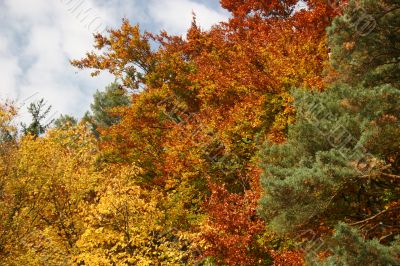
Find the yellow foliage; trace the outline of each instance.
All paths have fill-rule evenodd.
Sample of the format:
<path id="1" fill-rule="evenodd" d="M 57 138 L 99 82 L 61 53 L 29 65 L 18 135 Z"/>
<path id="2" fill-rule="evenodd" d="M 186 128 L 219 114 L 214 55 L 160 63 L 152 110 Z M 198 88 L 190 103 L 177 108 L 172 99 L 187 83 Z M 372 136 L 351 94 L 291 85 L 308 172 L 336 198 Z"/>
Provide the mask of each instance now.
<path id="1" fill-rule="evenodd" d="M 84 124 L 66 129 L 57 129 L 49 131 L 46 136 L 37 138 L 26 136 L 19 140 L 18 147 L 6 155 L 10 158 L 6 161 L 0 156 L 1 169 L 8 169 L 1 172 L 0 216 L 3 220 L 0 224 L 0 260 L 6 265 L 73 265 L 78 264 L 95 265 L 180 265 L 188 261 L 189 245 L 189 235 L 171 226 L 165 226 L 166 219 L 164 201 L 168 203 L 168 197 L 155 189 L 151 190 L 141 188 L 136 181 L 142 173 L 141 169 L 135 165 L 105 164 L 98 160 L 99 156 L 96 141 Z"/>

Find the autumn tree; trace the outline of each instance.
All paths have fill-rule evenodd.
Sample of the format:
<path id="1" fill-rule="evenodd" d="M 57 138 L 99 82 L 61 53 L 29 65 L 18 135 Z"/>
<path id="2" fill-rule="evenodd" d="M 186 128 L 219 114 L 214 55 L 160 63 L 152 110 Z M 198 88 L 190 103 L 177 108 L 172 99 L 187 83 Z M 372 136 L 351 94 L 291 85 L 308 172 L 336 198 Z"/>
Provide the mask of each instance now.
<path id="1" fill-rule="evenodd" d="M 154 190 L 143 190 L 137 183 L 142 172 L 137 166 L 109 165 L 98 160 L 100 153 L 97 147 L 97 140 L 84 124 L 57 129 L 52 129 L 39 138 L 29 134 L 18 141 L 18 146 L 4 154 L 0 152 L 0 216 L 2 220 L 0 227 L 0 260 L 6 265 L 19 265 L 25 263 L 32 265 L 41 265 L 49 263 L 55 265 L 84 263 L 90 265 L 121 263 L 146 265 L 163 264 L 185 264 L 193 261 L 191 242 L 193 238 L 191 234 L 182 232 L 165 222 L 166 218 L 162 191 Z"/>
<path id="2" fill-rule="evenodd" d="M 0 145 L 15 138 L 16 136 L 17 130 L 14 119 L 17 114 L 17 109 L 13 104 L 12 102 L 7 102 L 5 103 L 0 103 Z"/>
<path id="3" fill-rule="evenodd" d="M 2 260 L 9 255 L 12 245 L 10 245 L 15 239 L 12 232 L 15 228 L 19 228 L 18 223 L 14 221 L 13 213 L 18 212 L 19 201 L 13 199 L 13 197 L 9 190 L 9 183 L 14 180 L 12 174 L 14 171 L 14 166 L 16 150 L 17 147 L 10 140 L 16 136 L 17 129 L 14 120 L 17 113 L 16 108 L 10 103 L 1 103 L 0 106 L 0 169 L 0 214 L 1 219 L 0 228 L 0 259 Z"/>
<path id="4" fill-rule="evenodd" d="M 78 68 L 92 68 L 96 69 L 91 76 L 97 76 L 101 70 L 106 70 L 113 74 L 116 78 L 120 80 L 124 87 L 129 88 L 134 90 L 138 90 L 142 88 L 145 81 L 146 74 L 150 72 L 154 67 L 155 62 L 153 56 L 153 52 L 149 41 L 150 36 L 146 31 L 143 35 L 138 25 L 132 27 L 126 19 L 124 19 L 121 28 L 117 30 L 109 30 L 111 38 L 108 38 L 99 34 L 95 35 L 96 44 L 95 48 L 99 50 L 104 49 L 113 49 L 116 53 L 107 53 L 100 55 L 93 52 L 87 54 L 86 58 L 79 60 L 72 60 L 71 63 Z"/>
<path id="5" fill-rule="evenodd" d="M 168 228 L 167 224 L 163 223 L 164 219 L 163 209 L 159 207 L 163 200 L 161 191 L 145 191 L 135 184 L 134 177 L 140 174 L 140 169 L 134 166 L 118 168 L 111 166 L 104 174 L 97 191 L 96 202 L 85 217 L 86 227 L 77 244 L 79 252 L 75 259 L 76 263 L 88 265 L 107 265 L 112 264 L 139 265 L 171 264 L 176 265 L 182 265 L 194 260 L 189 258 L 190 249 L 188 240 L 189 236 L 181 234 L 172 228 Z"/>
<path id="6" fill-rule="evenodd" d="M 185 38 L 170 35 L 164 31 L 157 35 L 139 31 L 139 26 L 133 26 L 125 19 L 119 29 L 111 30 L 105 36 L 97 35 L 95 50 L 82 59 L 71 61 L 76 67 L 93 69 L 94 76 L 103 70 L 113 73 L 125 89 L 133 91 L 140 89 L 141 93 L 132 95 L 131 104 L 119 110 L 121 121 L 102 132 L 102 161 L 112 163 L 135 164 L 143 170 L 143 174 L 137 177 L 141 187 L 148 189 L 158 188 L 167 191 L 169 221 L 182 230 L 196 230 L 201 225 L 216 227 L 208 231 L 203 240 L 215 239 L 214 243 L 223 243 L 228 239 L 216 233 L 222 221 L 228 224 L 235 251 L 240 251 L 241 262 L 252 263 L 251 254 L 256 254 L 256 240 L 261 230 L 248 230 L 242 234 L 234 219 L 240 217 L 243 221 L 243 228 L 257 228 L 262 222 L 258 217 L 249 215 L 255 212 L 255 205 L 242 203 L 249 209 L 245 212 L 230 216 L 228 221 L 216 216 L 223 214 L 215 210 L 223 208 L 227 213 L 230 207 L 214 201 L 213 205 L 204 204 L 214 192 L 214 188 L 225 187 L 224 202 L 231 202 L 235 199 L 245 202 L 256 202 L 258 194 L 253 192 L 258 179 L 256 157 L 258 146 L 267 139 L 277 143 L 285 141 L 288 126 L 294 119 L 290 89 L 296 86 L 304 86 L 311 90 L 323 90 L 325 86 L 323 70 L 328 58 L 325 28 L 336 14 L 336 9 L 323 1 L 307 1 L 307 9 L 296 10 L 298 1 L 275 1 L 267 5 L 262 1 L 222 1 L 223 6 L 232 12 L 232 18 L 226 23 L 217 24 L 209 31 L 202 30 L 197 24 L 195 18 Z M 213 244 L 208 251 L 219 261 L 233 261 L 238 257 L 232 252 L 223 253 L 229 244 L 225 242 L 223 251 Z M 240 243 L 241 239 L 247 239 L 248 248 Z"/>
<path id="7" fill-rule="evenodd" d="M 88 206 L 84 204 L 84 200 L 90 195 L 98 176 L 91 165 L 96 161 L 94 141 L 87 130 L 81 126 L 80 128 L 72 128 L 68 130 L 50 130 L 47 135 L 38 138 L 32 135 L 28 135 L 19 140 L 18 149 L 8 155 L 13 157 L 8 171 L 3 173 L 5 194 L 1 201 L 3 205 L 2 212 L 6 218 L 3 224 L 6 230 L 2 231 L 5 236 L 5 256 L 1 260 L 7 264 L 29 263 L 36 266 L 42 263 L 61 264 L 70 261 L 83 224 L 82 213 Z"/>

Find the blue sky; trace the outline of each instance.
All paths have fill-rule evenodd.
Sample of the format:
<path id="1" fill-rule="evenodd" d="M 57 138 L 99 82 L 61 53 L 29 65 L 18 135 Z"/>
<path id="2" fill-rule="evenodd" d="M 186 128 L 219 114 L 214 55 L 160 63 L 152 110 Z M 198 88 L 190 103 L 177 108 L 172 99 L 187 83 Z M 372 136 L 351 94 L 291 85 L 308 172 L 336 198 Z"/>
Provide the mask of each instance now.
<path id="1" fill-rule="evenodd" d="M 78 59 L 83 57 L 86 52 L 92 50 L 93 39 L 92 34 L 97 31 L 102 31 L 107 27 L 119 27 L 122 18 L 127 18 L 133 23 L 139 23 L 143 29 L 154 32 L 159 32 L 162 28 L 173 34 L 184 34 L 191 22 L 192 10 L 196 13 L 198 22 L 203 29 L 207 29 L 213 24 L 228 18 L 229 14 L 224 10 L 220 8 L 218 0 L 90 0 L 0 0 L 0 57 L 0 100 L 13 99 L 21 109 L 21 120 L 27 120 L 26 106 L 29 102 L 44 98 L 53 107 L 51 116 L 57 117 L 61 114 L 69 114 L 79 117 L 88 109 L 94 92 L 102 89 L 114 79 L 109 75 L 103 74 L 95 78 L 91 78 L 88 71 L 80 71 L 70 66 L 69 59 Z"/>

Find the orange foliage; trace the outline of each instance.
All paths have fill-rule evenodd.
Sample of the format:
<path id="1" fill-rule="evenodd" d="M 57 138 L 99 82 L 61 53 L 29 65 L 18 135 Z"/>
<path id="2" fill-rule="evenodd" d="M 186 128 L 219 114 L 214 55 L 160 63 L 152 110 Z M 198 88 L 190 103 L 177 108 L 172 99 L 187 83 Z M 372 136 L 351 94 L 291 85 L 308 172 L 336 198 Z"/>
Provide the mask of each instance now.
<path id="1" fill-rule="evenodd" d="M 274 252 L 276 251 L 271 251 L 272 256 L 274 260 L 273 266 L 304 266 L 305 264 L 303 257 L 303 253 L 300 251 L 287 251 L 282 253 Z"/>
<path id="2" fill-rule="evenodd" d="M 204 256 L 212 256 L 216 258 L 219 263 L 231 265 L 254 265 L 258 262 L 268 258 L 268 252 L 265 247 L 258 245 L 256 237 L 265 229 L 265 224 L 256 214 L 257 201 L 260 191 L 259 189 L 249 189 L 243 194 L 237 194 L 229 193 L 224 186 L 220 186 L 213 184 L 209 184 L 212 192 L 211 196 L 206 203 L 206 207 L 208 214 L 208 221 L 202 231 L 202 237 L 209 245 L 205 252 Z"/>
<path id="3" fill-rule="evenodd" d="M 198 197 L 207 202 L 201 209 L 207 216 L 203 238 L 210 244 L 205 253 L 231 265 L 253 264 L 258 257 L 254 252 L 261 252 L 263 247 L 255 247 L 255 236 L 263 230 L 264 225 L 257 216 L 255 209 L 258 198 L 258 174 L 254 174 L 256 148 L 267 139 L 276 142 L 284 142 L 287 127 L 293 120 L 295 110 L 291 106 L 290 90 L 297 86 L 319 91 L 324 88 L 324 70 L 328 57 L 325 28 L 337 11 L 322 0 L 307 0 L 308 9 L 293 11 L 298 1 L 222 0 L 221 5 L 233 13 L 229 22 L 216 25 L 209 31 L 202 31 L 194 20 L 186 39 L 163 32 L 159 35 L 141 34 L 138 26 L 132 26 L 125 20 L 120 30 L 110 30 L 109 36 L 96 36 L 96 47 L 100 52 L 87 54 L 86 58 L 71 62 L 77 67 L 95 69 L 94 75 L 101 70 L 107 70 L 119 77 L 126 88 L 144 90 L 139 94 L 134 94 L 131 105 L 120 112 L 122 119 L 120 123 L 102 132 L 102 147 L 104 160 L 122 162 L 134 161 L 144 172 L 142 183 L 145 187 L 160 186 L 168 191 L 178 189 L 182 182 L 189 182 L 194 188 L 193 197 Z M 284 265 L 285 260 L 295 260 L 301 257 L 297 252 L 280 256 L 278 265 Z M 158 42 L 159 48 L 155 51 L 151 50 L 150 42 Z"/>

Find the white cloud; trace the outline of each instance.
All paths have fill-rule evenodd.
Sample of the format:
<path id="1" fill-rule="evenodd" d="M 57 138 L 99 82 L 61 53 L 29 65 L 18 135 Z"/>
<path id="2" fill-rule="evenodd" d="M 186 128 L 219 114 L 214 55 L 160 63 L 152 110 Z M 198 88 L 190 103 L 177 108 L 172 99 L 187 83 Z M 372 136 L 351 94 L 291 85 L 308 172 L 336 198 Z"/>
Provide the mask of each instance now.
<path id="1" fill-rule="evenodd" d="M 18 91 L 16 90 L 17 86 L 18 75 L 22 74 L 18 62 L 18 57 L 12 55 L 7 53 L 9 45 L 6 38 L 0 36 L 0 100 L 3 100 L 11 98 L 15 99 L 18 95 Z"/>
<path id="2" fill-rule="evenodd" d="M 167 32 L 171 32 L 177 34 L 183 33 L 190 27 L 192 20 L 192 11 L 196 14 L 197 21 L 200 26 L 205 29 L 209 29 L 213 24 L 227 20 L 227 13 L 214 10 L 203 4 L 187 0 L 172 0 L 168 1 L 150 0 L 151 7 L 150 14 Z"/>
<path id="3" fill-rule="evenodd" d="M 48 1 L 36 0 L 32 1 L 20 0 L 4 0 L 4 4 L 10 19 L 14 20 L 15 19 L 24 19 L 33 20 L 37 23 L 43 23 L 49 20 L 50 18 L 48 15 L 53 13 L 51 12 L 54 8 L 54 5 L 59 1 Z"/>
<path id="4" fill-rule="evenodd" d="M 93 38 L 90 29 L 87 25 L 96 18 L 101 18 L 101 22 L 105 23 L 106 11 L 99 8 L 91 1 L 56 1 L 38 0 L 34 1 L 16 0 L 5 0 L 5 7 L 7 11 L 6 18 L 4 22 L 12 26 L 14 39 L 12 40 L 18 47 L 18 54 L 12 55 L 12 50 L 9 46 L 1 48 L 8 57 L 1 56 L 0 70 L 6 67 L 2 65 L 8 65 L 8 70 L 0 72 L 2 83 L 7 86 L 5 96 L 21 101 L 27 98 L 31 101 L 45 98 L 48 103 L 53 106 L 53 112 L 62 113 L 68 113 L 79 116 L 88 108 L 88 100 L 96 89 L 101 89 L 112 80 L 111 76 L 94 79 L 85 73 L 75 74 L 76 70 L 69 63 L 70 59 L 83 57 L 85 52 L 92 49 Z M 18 76 L 21 72 L 21 67 L 17 63 L 25 58 L 31 58 L 30 62 L 23 71 L 23 75 Z M 10 34 L 0 29 L 0 37 Z M 26 121 L 26 112 L 22 111 L 22 119 Z M 90 9 L 90 13 L 79 13 Z M 15 78 L 19 78 L 18 83 Z"/>

